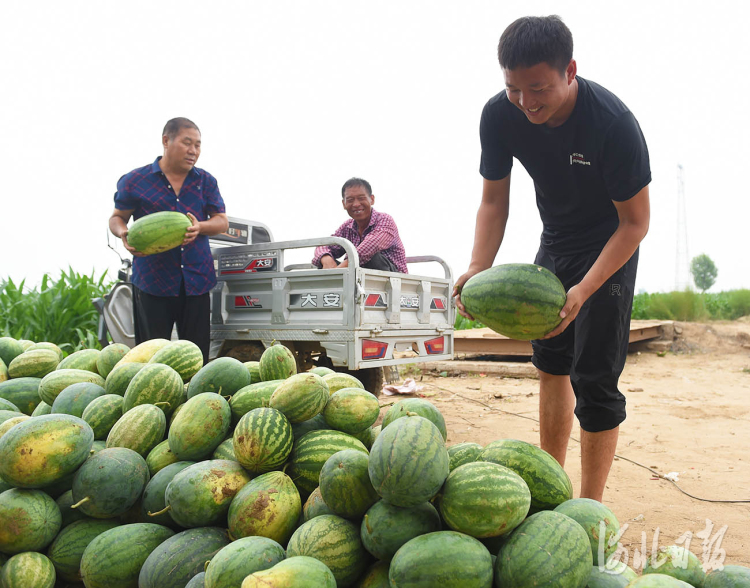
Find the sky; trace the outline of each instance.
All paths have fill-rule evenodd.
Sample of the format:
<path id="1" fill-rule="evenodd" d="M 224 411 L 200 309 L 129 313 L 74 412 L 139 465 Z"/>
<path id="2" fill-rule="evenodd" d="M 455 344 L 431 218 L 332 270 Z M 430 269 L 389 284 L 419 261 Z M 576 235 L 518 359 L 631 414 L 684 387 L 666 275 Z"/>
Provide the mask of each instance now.
<path id="1" fill-rule="evenodd" d="M 499 35 L 518 16 L 559 14 L 573 32 L 579 75 L 612 90 L 636 115 L 649 147 L 652 173 L 650 230 L 641 247 L 637 291 L 671 291 L 676 285 L 678 230 L 678 164 L 683 166 L 688 257 L 706 253 L 719 269 L 714 291 L 750 287 L 750 264 L 745 243 L 750 215 L 747 181 L 750 111 L 744 103 L 749 87 L 750 55 L 746 43 L 750 4 L 723 0 L 698 4 L 660 0 L 619 2 L 569 1 L 510 3 L 499 0 L 433 1 L 151 1 L 107 2 L 88 0 L 4 3 L 0 29 L 0 162 L 3 178 L 0 187 L 0 276 L 37 283 L 42 274 L 72 267 L 77 272 L 115 275 L 120 260 L 107 246 L 107 225 L 119 176 L 161 155 L 161 131 L 168 118 L 185 115 L 201 127 L 203 147 L 198 166 L 216 176 L 230 216 L 259 220 L 269 226 L 276 241 L 329 236 L 347 217 L 341 206 L 340 187 L 352 175 L 372 183 L 376 209 L 394 216 L 408 255 L 438 255 L 448 262 L 456 278 L 468 268 L 481 190 L 479 120 L 485 102 L 505 86 L 495 54 Z M 532 262 L 542 232 L 531 180 L 517 161 L 513 167 L 510 216 L 504 242 L 494 263 Z M 312 249 L 288 255 L 287 264 L 308 261 Z M 434 264 L 413 270 L 440 276 Z"/>

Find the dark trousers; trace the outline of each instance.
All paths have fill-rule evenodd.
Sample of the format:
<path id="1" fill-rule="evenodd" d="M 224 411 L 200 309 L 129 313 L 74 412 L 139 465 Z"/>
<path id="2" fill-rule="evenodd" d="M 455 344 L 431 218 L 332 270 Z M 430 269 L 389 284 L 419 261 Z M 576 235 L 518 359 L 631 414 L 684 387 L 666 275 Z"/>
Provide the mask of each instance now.
<path id="1" fill-rule="evenodd" d="M 369 261 L 361 265 L 361 267 L 371 269 L 393 272 L 400 272 L 393 262 L 381 252 L 377 252 Z"/>
<path id="2" fill-rule="evenodd" d="M 139 344 L 150 339 L 161 338 L 170 340 L 173 327 L 176 323 L 179 338 L 191 341 L 199 347 L 203 354 L 204 364 L 208 362 L 208 355 L 210 340 L 210 297 L 209 293 L 196 296 L 186 296 L 183 282 L 179 295 L 175 297 L 167 297 L 151 295 L 133 286 L 134 298 L 134 311 L 135 343 Z"/>

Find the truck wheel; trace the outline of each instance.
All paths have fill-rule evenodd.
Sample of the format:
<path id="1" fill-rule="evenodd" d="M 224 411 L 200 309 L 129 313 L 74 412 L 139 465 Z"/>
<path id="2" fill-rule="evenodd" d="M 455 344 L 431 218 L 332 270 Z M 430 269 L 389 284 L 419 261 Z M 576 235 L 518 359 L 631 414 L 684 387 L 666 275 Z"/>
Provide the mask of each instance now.
<path id="1" fill-rule="evenodd" d="M 379 367 L 374 368 L 368 368 L 347 372 L 359 379 L 367 391 L 371 392 L 374 396 L 379 397 L 381 394 L 384 381 L 384 377 L 383 368 Z"/>

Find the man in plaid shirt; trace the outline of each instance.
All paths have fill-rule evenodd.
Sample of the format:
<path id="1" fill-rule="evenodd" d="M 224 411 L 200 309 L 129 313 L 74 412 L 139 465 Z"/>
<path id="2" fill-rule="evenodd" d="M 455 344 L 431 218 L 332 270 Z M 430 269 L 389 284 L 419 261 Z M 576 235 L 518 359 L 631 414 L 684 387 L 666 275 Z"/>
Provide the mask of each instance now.
<path id="1" fill-rule="evenodd" d="M 179 337 L 193 342 L 200 347 L 207 363 L 210 340 L 210 307 L 209 292 L 216 282 L 214 267 L 208 237 L 225 232 L 229 226 L 224 204 L 215 178 L 204 170 L 195 167 L 201 148 L 201 135 L 197 126 L 186 117 L 169 120 L 164 129 L 162 139 L 164 154 L 151 164 L 134 170 L 119 179 L 115 196 L 115 209 L 109 221 L 110 230 L 134 256 L 133 275 L 135 339 L 137 344 L 153 338 L 170 339 L 175 322 Z M 186 214 L 192 222 L 180 247 L 160 253 L 144 256 L 129 245 L 127 223 L 132 216 L 136 219 L 160 211 L 178 211 Z"/>
<path id="2" fill-rule="evenodd" d="M 361 267 L 393 272 L 408 273 L 404 248 L 399 236 L 397 226 L 390 215 L 376 211 L 372 208 L 375 198 L 369 183 L 361 178 L 351 178 L 342 186 L 342 205 L 351 218 L 340 226 L 333 235 L 349 240 L 356 247 Z M 312 264 L 325 269 L 348 267 L 348 258 L 339 263 L 337 259 L 344 255 L 344 249 L 337 246 L 323 246 L 316 248 Z"/>

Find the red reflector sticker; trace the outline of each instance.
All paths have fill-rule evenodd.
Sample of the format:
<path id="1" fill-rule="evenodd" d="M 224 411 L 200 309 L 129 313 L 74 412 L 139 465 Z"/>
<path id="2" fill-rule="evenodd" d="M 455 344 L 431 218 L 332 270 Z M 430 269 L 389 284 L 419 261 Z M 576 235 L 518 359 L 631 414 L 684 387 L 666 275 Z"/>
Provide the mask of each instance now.
<path id="1" fill-rule="evenodd" d="M 444 337 L 440 337 L 426 341 L 425 342 L 425 347 L 428 354 L 440 354 L 444 353 Z"/>
<path id="2" fill-rule="evenodd" d="M 388 347 L 388 343 L 370 340 L 362 340 L 362 360 L 380 359 L 384 358 Z"/>
<path id="3" fill-rule="evenodd" d="M 365 307 L 371 307 L 384 308 L 387 306 L 383 300 L 382 295 L 378 294 L 368 294 L 365 301 Z"/>
<path id="4" fill-rule="evenodd" d="M 235 296 L 235 307 L 245 307 L 248 305 L 246 299 L 242 296 Z"/>
<path id="5" fill-rule="evenodd" d="M 443 299 L 441 298 L 433 298 L 431 302 L 431 309 L 445 310 L 445 303 Z"/>

